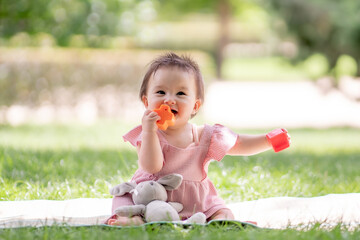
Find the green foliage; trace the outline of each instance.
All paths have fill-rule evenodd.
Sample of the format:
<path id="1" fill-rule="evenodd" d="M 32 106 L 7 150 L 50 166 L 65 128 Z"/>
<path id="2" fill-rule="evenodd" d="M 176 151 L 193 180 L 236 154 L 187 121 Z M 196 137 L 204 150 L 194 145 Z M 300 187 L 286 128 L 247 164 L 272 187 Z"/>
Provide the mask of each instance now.
<path id="1" fill-rule="evenodd" d="M 136 29 L 136 25 L 129 27 L 125 24 L 132 24 L 130 19 L 137 17 L 130 14 L 125 14 L 133 11 L 141 17 L 141 10 L 146 9 L 146 6 L 142 6 L 139 10 L 138 5 L 145 4 L 141 1 L 116 1 L 108 0 L 104 1 L 92 0 L 74 0 L 70 1 L 64 0 L 59 0 L 45 1 L 47 0 L 34 1 L 18 0 L 20 1 L 1 0 L 0 17 L 2 24 L 0 31 L 0 36 L 8 38 L 21 32 L 25 32 L 31 35 L 37 34 L 39 32 L 44 32 L 53 36 L 56 40 L 58 45 L 64 46 L 68 45 L 69 40 L 72 35 L 98 36 L 107 35 L 115 36 L 125 34 L 133 34 Z"/>
<path id="2" fill-rule="evenodd" d="M 335 73 L 336 77 L 347 76 L 356 76 L 356 75 L 358 71 L 358 65 L 355 59 L 352 57 L 348 55 L 341 55 L 338 59 L 336 63 L 335 69 Z"/>
<path id="3" fill-rule="evenodd" d="M 116 51 L 93 51 L 85 49 L 52 49 L 40 51 L 37 49 L 24 49 L 20 50 L 4 49 L 0 48 L 1 60 L 4 63 L 0 69 L 3 74 L 0 74 L 0 105 L 7 105 L 18 104 L 38 106 L 44 101 L 52 104 L 74 105 L 74 100 L 83 93 L 99 90 L 107 86 L 112 86 L 114 90 L 120 88 L 123 90 L 137 89 L 137 85 L 134 84 L 134 80 L 140 79 L 145 66 L 150 60 L 153 55 L 149 53 L 148 57 L 144 57 L 136 59 L 138 52 Z"/>
<path id="4" fill-rule="evenodd" d="M 321 77 L 325 75 L 329 72 L 329 64 L 327 58 L 321 54 L 316 53 L 312 55 L 305 60 L 302 64 L 302 68 L 311 79 L 316 80 Z"/>
<path id="5" fill-rule="evenodd" d="M 358 19 L 358 13 L 360 9 L 360 2 L 351 0 L 336 1 L 320 0 L 309 1 L 293 0 L 244 0 L 240 1 L 232 0 L 192 1 L 188 0 L 174 1 L 152 0 L 121 0 L 117 1 L 109 0 L 53 0 L 25 1 L 1 0 L 0 15 L 0 43 L 9 46 L 60 46 L 81 47 L 114 48 L 145 47 L 159 49 L 201 49 L 216 57 L 217 40 L 222 37 L 218 34 L 217 24 L 222 15 L 220 9 L 225 6 L 229 6 L 231 19 L 236 20 L 236 24 L 231 24 L 228 34 L 229 40 L 234 42 L 259 41 L 272 45 L 276 45 L 277 38 L 274 33 L 279 34 L 281 40 L 288 39 L 295 42 L 300 46 L 297 57 L 300 61 L 308 58 L 316 52 L 322 54 L 328 59 L 330 72 L 334 67 L 339 57 L 344 54 L 348 55 L 356 59 L 360 59 L 360 27 Z M 188 26 L 176 28 L 173 32 L 169 30 L 169 22 L 186 21 Z M 201 15 L 204 23 L 201 28 L 195 28 L 196 18 Z M 209 29 L 209 22 L 215 23 Z"/>
<path id="6" fill-rule="evenodd" d="M 48 34 L 53 38 L 50 42 L 56 46 L 83 47 L 110 48 L 138 47 L 180 49 L 198 49 L 213 52 L 218 38 L 218 10 L 220 5 L 227 3 L 231 6 L 231 11 L 235 16 L 247 15 L 239 21 L 245 23 L 242 31 L 232 31 L 232 38 L 236 40 L 251 39 L 258 39 L 261 31 L 267 28 L 262 24 L 264 11 L 251 1 L 236 1 L 232 0 L 220 1 L 215 0 L 207 1 L 194 1 L 184 0 L 178 1 L 144 0 L 122 0 L 118 1 L 78 0 L 70 1 L 64 0 L 40 1 L 34 2 L 20 1 L 19 5 L 9 0 L 4 0 L 0 9 L 0 18 L 3 26 L 0 30 L 0 40 L 7 46 L 42 46 L 37 39 L 38 34 Z M 179 20 L 183 20 L 184 26 L 176 26 Z M 245 25 L 251 21 L 250 26 Z"/>
<path id="7" fill-rule="evenodd" d="M 218 1 L 216 0 L 200 0 L 196 1 L 188 0 L 173 1 L 159 0 L 158 6 L 160 19 L 163 20 L 172 21 L 181 19 L 185 17 L 187 12 L 188 13 L 204 13 L 206 14 L 213 13 L 217 6 Z M 181 9 L 181 11 L 178 10 Z"/>
<path id="8" fill-rule="evenodd" d="M 8 48 L 0 48 L 0 106 L 22 105 L 35 107 L 45 103 L 55 106 L 74 106 L 83 95 L 89 93 L 99 104 L 107 93 L 113 96 L 117 93 L 116 100 L 120 106 L 125 94 L 118 96 L 125 91 L 137 93 L 140 86 L 141 80 L 146 70 L 146 66 L 150 62 L 157 56 L 164 53 L 164 51 L 138 50 L 117 50 L 54 48 L 45 49 L 37 48 L 16 49 Z M 188 52 L 201 66 L 205 81 L 211 79 L 212 70 L 210 57 L 202 52 Z M 77 43 L 81 45 L 81 38 Z"/>
<path id="9" fill-rule="evenodd" d="M 360 42 L 360 27 L 358 19 L 358 15 L 360 8 L 360 2 L 351 0 L 336 1 L 318 0 L 311 1 L 291 0 L 271 0 L 272 11 L 281 19 L 282 32 L 287 35 L 294 38 L 300 47 L 298 57 L 300 59 L 304 59 L 316 52 L 323 54 L 329 60 L 330 70 L 334 67 L 338 58 L 343 54 L 347 54 L 358 60 L 360 56 L 359 40 Z M 285 32 L 283 25 L 287 26 Z"/>

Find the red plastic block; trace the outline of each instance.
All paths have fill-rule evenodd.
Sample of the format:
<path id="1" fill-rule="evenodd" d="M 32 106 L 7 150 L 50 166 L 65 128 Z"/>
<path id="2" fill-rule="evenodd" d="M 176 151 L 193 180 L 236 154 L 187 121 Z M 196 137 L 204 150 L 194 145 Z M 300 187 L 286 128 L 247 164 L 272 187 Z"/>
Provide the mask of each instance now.
<path id="1" fill-rule="evenodd" d="M 271 144 L 275 152 L 278 152 L 283 150 L 289 147 L 290 145 L 290 137 L 286 129 L 275 129 L 267 134 L 266 137 L 267 139 Z"/>

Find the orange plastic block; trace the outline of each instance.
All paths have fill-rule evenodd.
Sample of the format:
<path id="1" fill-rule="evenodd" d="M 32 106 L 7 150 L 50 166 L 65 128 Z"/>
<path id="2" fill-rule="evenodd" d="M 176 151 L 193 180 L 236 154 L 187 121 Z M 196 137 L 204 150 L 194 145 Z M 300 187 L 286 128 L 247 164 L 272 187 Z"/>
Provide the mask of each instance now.
<path id="1" fill-rule="evenodd" d="M 159 115 L 161 119 L 157 121 L 157 125 L 159 129 L 164 130 L 166 130 L 169 126 L 173 126 L 175 123 L 175 119 L 174 115 L 171 111 L 170 107 L 166 105 L 161 105 L 160 108 L 156 109 L 154 109 L 154 113 L 155 112 Z"/>

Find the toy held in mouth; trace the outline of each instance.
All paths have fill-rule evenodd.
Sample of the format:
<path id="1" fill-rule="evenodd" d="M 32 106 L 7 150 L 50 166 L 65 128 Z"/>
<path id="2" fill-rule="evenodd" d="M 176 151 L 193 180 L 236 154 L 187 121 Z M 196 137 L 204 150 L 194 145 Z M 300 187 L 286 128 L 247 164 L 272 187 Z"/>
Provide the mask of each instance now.
<path id="1" fill-rule="evenodd" d="M 170 107 L 167 105 L 162 104 L 158 109 L 154 109 L 153 111 L 157 113 L 160 117 L 161 119 L 156 122 L 158 123 L 156 123 L 159 129 L 164 130 L 166 130 L 169 126 L 173 126 L 175 123 L 175 119 L 174 115 L 171 111 Z"/>

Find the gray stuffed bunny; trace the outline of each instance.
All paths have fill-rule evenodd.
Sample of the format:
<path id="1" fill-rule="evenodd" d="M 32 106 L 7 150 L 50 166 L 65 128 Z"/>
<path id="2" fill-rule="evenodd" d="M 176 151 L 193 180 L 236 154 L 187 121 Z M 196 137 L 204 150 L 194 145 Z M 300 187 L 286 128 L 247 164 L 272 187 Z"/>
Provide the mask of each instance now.
<path id="1" fill-rule="evenodd" d="M 167 198 L 167 194 L 166 190 L 176 190 L 181 184 L 183 177 L 178 174 L 169 174 L 155 181 L 147 181 L 137 184 L 134 182 L 128 182 L 117 185 L 110 190 L 110 194 L 117 196 L 121 196 L 127 193 L 132 194 L 132 198 L 135 205 L 126 206 L 122 206 L 114 210 L 116 215 L 129 217 L 139 215 L 144 215 L 146 222 L 159 221 L 180 221 L 179 212 L 183 209 L 183 205 L 181 203 L 173 202 L 166 202 Z M 181 221 L 181 223 L 197 223 L 201 224 L 206 222 L 206 216 L 200 212 L 195 214 L 190 218 L 185 221 Z"/>

